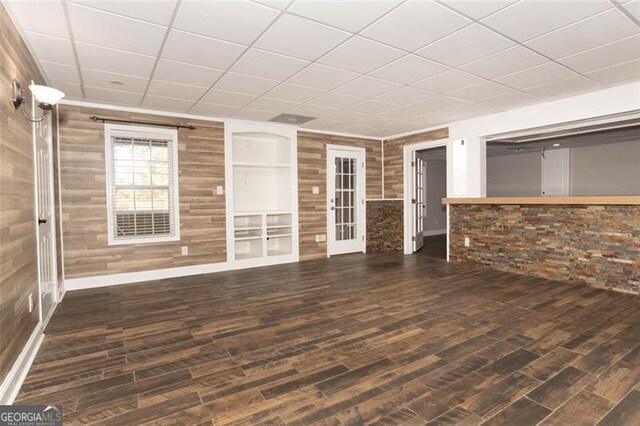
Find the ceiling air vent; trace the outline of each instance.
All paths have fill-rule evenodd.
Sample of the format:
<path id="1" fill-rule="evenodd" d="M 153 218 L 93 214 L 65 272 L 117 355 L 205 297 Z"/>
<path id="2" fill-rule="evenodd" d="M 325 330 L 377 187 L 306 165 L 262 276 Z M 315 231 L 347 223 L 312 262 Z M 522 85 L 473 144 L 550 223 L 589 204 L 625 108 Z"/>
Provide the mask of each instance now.
<path id="1" fill-rule="evenodd" d="M 311 117 L 292 114 L 283 113 L 269 120 L 271 122 L 285 123 L 295 125 L 300 125 L 315 119 L 315 117 Z"/>

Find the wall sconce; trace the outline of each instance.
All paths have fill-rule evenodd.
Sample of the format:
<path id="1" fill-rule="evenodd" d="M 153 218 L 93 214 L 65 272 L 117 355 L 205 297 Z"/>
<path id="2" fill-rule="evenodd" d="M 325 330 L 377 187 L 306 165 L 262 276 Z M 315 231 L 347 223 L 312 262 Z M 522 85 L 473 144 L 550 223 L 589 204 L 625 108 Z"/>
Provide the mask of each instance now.
<path id="1" fill-rule="evenodd" d="M 33 117 L 28 114 L 25 109 L 25 98 L 20 84 L 17 80 L 13 80 L 13 103 L 15 109 L 21 108 L 23 114 L 26 119 L 32 122 L 40 122 L 44 120 L 50 110 L 65 96 L 64 93 L 58 90 L 47 86 L 31 84 L 29 87 L 34 96 L 39 108 L 45 111 L 41 117 Z"/>

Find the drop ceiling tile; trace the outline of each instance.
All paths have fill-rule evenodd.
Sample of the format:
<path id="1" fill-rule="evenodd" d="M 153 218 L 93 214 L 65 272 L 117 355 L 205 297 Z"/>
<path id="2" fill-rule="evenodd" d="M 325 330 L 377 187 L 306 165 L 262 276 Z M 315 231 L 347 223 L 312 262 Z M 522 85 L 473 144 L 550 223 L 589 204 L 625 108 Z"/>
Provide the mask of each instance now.
<path id="1" fill-rule="evenodd" d="M 360 96 L 355 96 L 347 94 L 340 93 L 333 91 L 321 96 L 321 97 L 311 100 L 310 104 L 328 107 L 341 109 L 350 107 L 365 100 L 365 98 Z"/>
<path id="2" fill-rule="evenodd" d="M 191 101 L 192 104 L 197 100 L 207 91 L 207 87 L 200 87 L 176 83 L 154 79 L 150 84 L 147 93 L 150 95 Z"/>
<path id="3" fill-rule="evenodd" d="M 490 79 L 492 79 L 526 69 L 543 63 L 547 61 L 545 58 L 530 51 L 521 46 L 514 46 L 514 47 L 504 50 L 461 67 L 461 69 L 476 75 Z"/>
<path id="4" fill-rule="evenodd" d="M 344 70 L 314 63 L 313 63 L 289 79 L 289 82 L 302 85 L 309 87 L 313 87 L 327 90 L 331 90 L 339 86 L 360 76 L 359 74 Z"/>
<path id="5" fill-rule="evenodd" d="M 339 121 L 344 122 L 349 122 L 367 117 L 367 114 L 357 112 L 342 110 L 341 111 L 337 111 L 329 114 L 323 117 L 323 119 Z"/>
<path id="6" fill-rule="evenodd" d="M 257 96 L 241 93 L 218 90 L 212 89 L 201 100 L 206 103 L 230 106 L 241 108 L 247 105 L 256 99 L 257 99 Z"/>
<path id="7" fill-rule="evenodd" d="M 83 98 L 81 87 L 80 85 L 63 82 L 62 81 L 50 80 L 49 85 L 61 91 L 65 94 L 65 99 L 73 99 L 82 100 Z"/>
<path id="8" fill-rule="evenodd" d="M 351 123 L 335 126 L 332 131 L 341 132 L 355 134 L 360 135 L 366 132 L 371 130 L 374 126 L 367 125 L 363 124 Z"/>
<path id="9" fill-rule="evenodd" d="M 61 82 L 79 85 L 80 81 L 77 67 L 71 65 L 67 65 L 44 61 L 40 61 L 40 64 L 46 75 L 48 80 L 54 81 L 53 80 Z"/>
<path id="10" fill-rule="evenodd" d="M 321 63 L 360 73 L 367 73 L 388 63 L 404 55 L 402 51 L 356 36 L 343 44 L 318 61 Z"/>
<path id="11" fill-rule="evenodd" d="M 393 103 L 399 105 L 407 105 L 426 100 L 436 95 L 434 93 L 413 87 L 408 86 L 404 86 L 377 97 L 376 100 L 384 102 Z"/>
<path id="12" fill-rule="evenodd" d="M 512 90 L 503 86 L 490 82 L 484 82 L 479 84 L 447 93 L 447 95 L 468 101 L 474 101 L 504 94 L 512 92 Z"/>
<path id="13" fill-rule="evenodd" d="M 455 106 L 460 105 L 465 103 L 464 101 L 450 97 L 446 96 L 436 96 L 431 98 L 424 101 L 413 104 L 412 107 L 417 108 L 428 111 L 436 111 L 441 110 Z"/>
<path id="14" fill-rule="evenodd" d="M 468 103 L 456 106 L 441 111 L 440 113 L 452 120 L 466 119 L 489 114 L 495 113 L 497 111 L 495 109 L 485 106 L 473 103 Z"/>
<path id="15" fill-rule="evenodd" d="M 397 108 L 397 105 L 395 104 L 388 103 L 375 100 L 368 100 L 352 106 L 348 110 L 370 114 L 375 114 Z"/>
<path id="16" fill-rule="evenodd" d="M 200 102 L 190 110 L 191 113 L 217 117 L 229 117 L 233 115 L 238 112 L 241 108 L 226 105 L 222 105 L 202 102 Z"/>
<path id="17" fill-rule="evenodd" d="M 591 91 L 598 90 L 600 86 L 585 78 L 580 76 L 576 76 L 568 79 L 547 84 L 526 89 L 525 91 L 540 98 L 544 98 L 549 100 L 567 97 Z"/>
<path id="18" fill-rule="evenodd" d="M 245 120 L 258 121 L 267 121 L 275 117 L 278 114 L 271 111 L 254 110 L 254 109 L 245 108 L 233 114 L 233 118 Z"/>
<path id="19" fill-rule="evenodd" d="M 393 125 L 397 120 L 390 118 L 384 117 L 380 115 L 371 115 L 354 121 L 354 123 L 369 125 L 374 126 L 380 126 Z"/>
<path id="20" fill-rule="evenodd" d="M 38 60 L 54 62 L 69 65 L 74 65 L 76 64 L 71 42 L 67 39 L 39 34 L 31 32 L 26 32 L 26 37 L 34 53 Z"/>
<path id="21" fill-rule="evenodd" d="M 236 73 L 228 72 L 216 83 L 215 88 L 217 89 L 259 96 L 265 93 L 272 88 L 279 84 L 278 81 L 270 80 Z"/>
<path id="22" fill-rule="evenodd" d="M 230 70 L 235 72 L 274 80 L 283 81 L 309 64 L 309 62 L 298 59 L 261 50 L 253 48 L 245 53 Z"/>
<path id="23" fill-rule="evenodd" d="M 529 69 L 504 76 L 497 79 L 495 81 L 506 85 L 516 89 L 523 89 L 529 87 L 537 86 L 555 81 L 566 79 L 576 74 L 555 63 L 549 62 Z"/>
<path id="24" fill-rule="evenodd" d="M 322 118 L 316 119 L 302 125 L 301 127 L 308 129 L 313 129 L 330 131 L 334 128 L 341 125 L 346 124 L 339 121 L 329 120 Z"/>
<path id="25" fill-rule="evenodd" d="M 347 39 L 351 34 L 306 19 L 288 14 L 284 14 L 266 31 L 254 45 L 259 48 L 311 61 L 315 60 Z"/>
<path id="26" fill-rule="evenodd" d="M 505 49 L 515 44 L 503 37 L 477 24 L 473 24 L 460 30 L 425 47 L 417 51 L 417 54 L 430 59 L 453 67 L 457 67 Z"/>
<path id="27" fill-rule="evenodd" d="M 142 105 L 144 107 L 169 111 L 188 112 L 191 108 L 193 106 L 193 102 L 188 100 L 171 98 L 156 96 L 151 95 L 147 94 L 144 99 Z"/>
<path id="28" fill-rule="evenodd" d="M 124 74 L 128 75 L 148 78 L 152 70 L 155 63 L 155 58 L 150 56 L 136 54 L 77 42 L 76 49 L 79 58 L 79 62 L 82 69 L 86 67 L 99 70 Z"/>
<path id="29" fill-rule="evenodd" d="M 527 42 L 527 46 L 545 55 L 555 59 L 563 57 L 606 44 L 639 33 L 640 29 L 625 16 L 616 9 L 610 10 Z"/>
<path id="30" fill-rule="evenodd" d="M 326 115 L 336 111 L 337 109 L 320 106 L 309 104 L 305 104 L 297 107 L 287 112 L 288 113 L 310 117 L 322 117 Z"/>
<path id="31" fill-rule="evenodd" d="M 611 67 L 584 74 L 588 77 L 600 83 L 608 85 L 621 83 L 629 81 L 636 81 L 640 80 L 640 59 L 628 62 Z"/>
<path id="32" fill-rule="evenodd" d="M 162 54 L 163 58 L 194 65 L 198 65 L 222 70 L 226 69 L 238 59 L 242 53 L 246 50 L 244 46 L 232 43 L 183 32 L 178 30 L 171 30 Z"/>
<path id="33" fill-rule="evenodd" d="M 21 2 L 11 1 L 4 4 L 10 9 L 20 24 L 21 28 L 26 31 L 31 31 L 47 35 L 65 38 L 69 38 L 64 12 L 61 1 L 34 2 L 36 1 Z"/>
<path id="34" fill-rule="evenodd" d="M 348 83 L 336 89 L 339 92 L 364 97 L 371 98 L 394 89 L 401 87 L 399 84 L 367 76 L 363 76 L 363 77 Z"/>
<path id="35" fill-rule="evenodd" d="M 456 70 L 450 70 L 414 83 L 412 86 L 439 93 L 443 93 L 477 84 L 485 80 L 464 72 Z"/>
<path id="36" fill-rule="evenodd" d="M 640 20 L 640 0 L 632 0 L 623 4 L 623 6 L 635 19 Z"/>
<path id="37" fill-rule="evenodd" d="M 419 57 L 415 55 L 407 55 L 371 73 L 370 75 L 403 84 L 409 84 L 433 75 L 447 70 L 447 68 L 428 60 Z"/>
<path id="38" fill-rule="evenodd" d="M 268 92 L 265 96 L 272 98 L 302 103 L 306 102 L 325 93 L 325 91 L 321 89 L 313 88 L 286 83 L 283 83 Z"/>
<path id="39" fill-rule="evenodd" d="M 176 5 L 176 0 L 165 0 L 153 2 L 153 7 L 149 7 L 149 1 L 139 1 L 123 0 L 119 1 L 79 0 L 73 0 L 73 3 L 77 3 L 121 15 L 166 26 L 168 27 Z"/>
<path id="40" fill-rule="evenodd" d="M 123 91 L 100 88 L 85 85 L 86 100 L 96 102 L 102 102 L 110 104 L 138 106 L 142 100 L 142 94 Z"/>
<path id="41" fill-rule="evenodd" d="M 283 113 L 288 111 L 294 108 L 300 104 L 297 103 L 283 100 L 264 97 L 260 97 L 249 105 L 249 108 L 275 112 L 278 113 Z"/>
<path id="42" fill-rule="evenodd" d="M 193 65 L 172 61 L 165 59 L 161 59 L 158 63 L 153 77 L 160 80 L 184 83 L 196 86 L 209 87 L 223 75 L 223 71 L 215 69 Z"/>
<path id="43" fill-rule="evenodd" d="M 287 7 L 293 0 L 253 0 L 253 1 L 275 9 L 282 10 L 286 9 Z"/>
<path id="44" fill-rule="evenodd" d="M 607 45 L 564 58 L 559 60 L 559 62 L 581 73 L 589 72 L 631 61 L 640 58 L 640 35 L 636 35 Z"/>
<path id="45" fill-rule="evenodd" d="M 173 27 L 182 30 L 249 46 L 278 16 L 279 12 L 270 8 L 243 0 L 234 1 L 219 1 L 215 2 L 201 1 L 187 1 L 181 3 Z"/>
<path id="46" fill-rule="evenodd" d="M 148 23 L 133 19 L 120 16 L 90 8 L 69 3 L 67 8 L 75 40 L 81 42 L 147 55 L 157 55 L 159 51 L 166 32 L 166 27 Z M 135 37 L 130 36 L 135 33 Z"/>
<path id="47" fill-rule="evenodd" d="M 370 1 L 363 5 L 363 2 L 355 1 L 329 1 L 305 0 L 297 0 L 289 10 L 292 13 L 299 15 L 339 28 L 356 33 L 389 11 L 395 6 L 401 2 L 401 0 L 384 1 Z"/>
<path id="48" fill-rule="evenodd" d="M 528 40 L 585 18 L 612 7 L 611 3 L 605 0 L 579 1 L 552 1 L 522 0 L 486 18 L 482 22 L 497 31 L 520 42 Z"/>
<path id="49" fill-rule="evenodd" d="M 475 19 L 480 19 L 498 11 L 499 10 L 507 6 L 516 2 L 518 0 L 505 0 L 507 1 L 499 0 L 483 1 L 473 0 L 469 1 L 453 0 L 441 0 L 441 2 L 463 14 Z"/>
<path id="50" fill-rule="evenodd" d="M 511 109 L 520 108 L 529 105 L 541 103 L 541 100 L 532 96 L 518 92 L 513 92 L 477 101 L 478 104 L 482 105 L 502 111 Z"/>
<path id="51" fill-rule="evenodd" d="M 424 114 L 424 111 L 420 109 L 408 107 L 402 107 L 383 112 L 377 115 L 382 117 L 394 119 L 408 119 Z"/>
<path id="52" fill-rule="evenodd" d="M 137 77 L 123 74 L 102 71 L 84 67 L 82 71 L 83 80 L 85 85 L 110 89 L 139 93 L 144 93 L 148 83 L 148 78 Z"/>
<path id="53" fill-rule="evenodd" d="M 402 5 L 363 31 L 363 35 L 395 47 L 409 51 L 413 51 L 430 43 L 469 24 L 471 21 L 435 3 L 418 0 L 412 0 Z"/>

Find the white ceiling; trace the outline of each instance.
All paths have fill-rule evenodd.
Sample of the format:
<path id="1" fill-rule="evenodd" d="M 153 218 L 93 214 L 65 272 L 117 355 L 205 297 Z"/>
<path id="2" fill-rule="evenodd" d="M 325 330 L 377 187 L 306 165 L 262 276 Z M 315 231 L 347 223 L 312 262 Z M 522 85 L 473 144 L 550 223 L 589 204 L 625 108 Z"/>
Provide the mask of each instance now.
<path id="1" fill-rule="evenodd" d="M 112 1 L 80 0 L 30 1 L 4 0 L 51 85 L 64 91 L 70 99 L 231 118 L 263 121 L 285 112 L 318 117 L 302 127 L 328 131 L 382 137 L 569 96 L 640 79 L 640 0 L 519 0 L 490 1 L 430 0 L 326 1 L 315 0 L 139 1 Z"/>

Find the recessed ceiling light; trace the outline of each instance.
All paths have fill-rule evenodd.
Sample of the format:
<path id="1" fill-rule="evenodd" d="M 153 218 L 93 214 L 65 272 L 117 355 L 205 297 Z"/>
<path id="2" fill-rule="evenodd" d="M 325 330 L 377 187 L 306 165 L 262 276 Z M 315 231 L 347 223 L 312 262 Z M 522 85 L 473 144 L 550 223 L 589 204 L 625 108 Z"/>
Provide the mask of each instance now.
<path id="1" fill-rule="evenodd" d="M 554 142 L 553 147 L 559 147 L 560 145 L 560 143 L 555 143 Z"/>
<path id="2" fill-rule="evenodd" d="M 124 85 L 124 82 L 117 80 L 112 80 L 108 82 L 111 84 L 116 85 Z"/>

